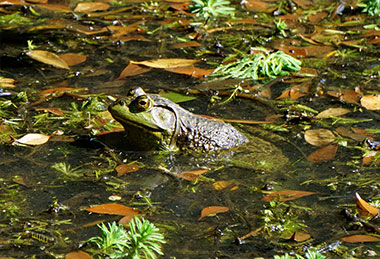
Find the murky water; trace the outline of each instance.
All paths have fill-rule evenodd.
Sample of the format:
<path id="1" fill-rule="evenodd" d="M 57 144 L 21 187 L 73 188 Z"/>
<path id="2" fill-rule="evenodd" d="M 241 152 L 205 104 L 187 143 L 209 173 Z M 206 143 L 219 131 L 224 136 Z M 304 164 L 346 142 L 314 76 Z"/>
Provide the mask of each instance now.
<path id="1" fill-rule="evenodd" d="M 291 251 L 301 252 L 311 247 L 322 248 L 340 241 L 340 246 L 328 254 L 329 258 L 350 254 L 363 257 L 371 253 L 380 254 L 379 246 L 377 242 L 360 244 L 343 242 L 340 238 L 349 234 L 366 234 L 374 232 L 354 223 L 342 214 L 344 208 L 355 209 L 355 191 L 367 200 L 379 198 L 379 165 L 361 165 L 364 145 L 360 142 L 337 137 L 335 142 L 340 144 L 336 156 L 328 161 L 312 163 L 306 157 L 319 148 L 306 143 L 303 132 L 310 128 L 328 127 L 323 122 L 313 121 L 306 111 L 295 108 L 298 103 L 320 112 L 331 107 L 344 107 L 353 111 L 345 117 L 355 119 L 372 119 L 372 121 L 344 125 L 364 129 L 377 129 L 380 117 L 377 111 L 369 111 L 355 103 L 333 97 L 326 92 L 360 87 L 369 94 L 376 93 L 379 82 L 377 77 L 363 83 L 363 76 L 353 73 L 378 65 L 379 61 L 374 52 L 344 60 L 339 59 L 324 61 L 327 65 L 317 67 L 318 77 L 302 79 L 310 89 L 303 98 L 283 103 L 274 99 L 285 90 L 300 82 L 289 76 L 270 85 L 272 96 L 267 103 L 245 98 L 235 98 L 225 105 L 212 105 L 209 98 L 220 90 L 216 87 L 208 91 L 203 80 L 158 69 L 139 75 L 115 80 L 130 60 L 148 60 L 166 57 L 200 59 L 219 63 L 223 55 L 232 52 L 226 39 L 219 40 L 217 34 L 205 33 L 200 41 L 203 47 L 196 50 L 168 48 L 175 37 L 187 37 L 192 29 L 172 30 L 165 26 L 156 34 L 143 34 L 151 41 L 114 41 L 80 34 L 81 41 L 74 41 L 79 32 L 27 34 L 16 31 L 1 31 L 3 35 L 29 36 L 37 45 L 48 47 L 47 42 L 87 56 L 87 61 L 72 68 L 70 72 L 33 62 L 21 53 L 21 45 L 26 46 L 26 41 L 19 42 L 3 37 L 0 45 L 3 49 L 0 75 L 17 80 L 16 88 L 2 89 L 12 96 L 0 97 L 3 102 L 25 90 L 30 100 L 23 106 L 1 108 L 9 114 L 1 115 L 3 124 L 10 120 L 23 122 L 16 132 L 21 135 L 30 132 L 52 134 L 54 130 L 67 129 L 59 119 L 47 128 L 35 123 L 36 107 L 53 107 L 68 111 L 72 102 L 81 105 L 84 101 L 73 96 L 53 98 L 35 106 L 28 105 L 39 99 L 38 93 L 42 90 L 59 87 L 88 88 L 88 93 L 119 96 L 126 95 L 130 88 L 140 86 L 148 92 L 177 91 L 184 93 L 189 90 L 202 89 L 192 101 L 181 103 L 183 107 L 195 113 L 234 119 L 263 121 L 270 115 L 280 115 L 279 124 L 286 123 L 289 130 L 285 132 L 267 130 L 268 134 L 256 134 L 282 150 L 290 162 L 275 170 L 263 170 L 242 168 L 229 162 L 203 159 L 183 152 L 158 154 L 153 152 L 130 151 L 122 132 L 101 136 L 92 136 L 84 128 L 73 128 L 67 135 L 73 138 L 70 142 L 50 141 L 40 146 L 16 146 L 6 143 L 0 145 L 0 198 L 1 202 L 0 223 L 0 256 L 19 258 L 63 258 L 65 254 L 80 249 L 86 251 L 89 246 L 84 242 L 99 233 L 96 223 L 117 221 L 122 217 L 92 214 L 84 210 L 92 205 L 110 203 L 109 196 L 120 197 L 117 203 L 141 209 L 145 217 L 157 225 L 165 236 L 167 243 L 162 247 L 166 258 L 268 258 Z M 293 190 L 316 192 L 312 195 L 283 203 L 271 203 L 261 200 L 270 191 Z M 173 176 L 181 172 L 206 167 L 213 168 L 195 183 Z M 141 168 L 136 172 L 117 177 L 114 169 L 119 163 L 138 161 Z M 202 209 L 209 206 L 227 206 L 230 211 L 199 220 Z M 306 232 L 312 236 L 305 241 L 297 242 L 288 238 L 296 231 Z M 234 125 L 248 134 L 257 128 L 261 130 L 265 125 Z M 236 35 L 259 33 L 259 28 L 236 29 Z M 233 187 L 216 190 L 213 182 L 230 181 Z M 161 17 L 140 26 L 145 29 L 156 28 L 157 22 L 165 19 Z M 67 171 L 53 168 L 59 163 L 65 163 Z M 259 231 L 248 238 L 241 238 L 255 229 Z M 57 43 L 58 39 L 69 41 L 74 45 Z M 206 57 L 200 53 L 207 50 L 213 53 Z M 225 48 L 214 47 L 219 43 L 226 44 Z M 96 44 L 85 42 L 91 38 Z M 130 25 L 130 20 L 125 18 L 124 22 Z M 10 49 L 20 53 L 12 55 Z M 237 238 L 243 239 L 238 245 Z M 330 73 L 329 69 L 340 75 Z"/>

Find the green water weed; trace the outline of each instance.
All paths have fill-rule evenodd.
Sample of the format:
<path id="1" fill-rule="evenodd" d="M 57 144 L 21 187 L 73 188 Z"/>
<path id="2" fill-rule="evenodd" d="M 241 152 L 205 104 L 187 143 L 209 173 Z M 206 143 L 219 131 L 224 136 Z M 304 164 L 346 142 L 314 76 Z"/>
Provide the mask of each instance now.
<path id="1" fill-rule="evenodd" d="M 362 0 L 362 2 L 359 6 L 363 8 L 363 12 L 367 13 L 372 16 L 376 16 L 380 17 L 380 0 Z"/>
<path id="2" fill-rule="evenodd" d="M 206 20 L 210 18 L 223 17 L 233 16 L 234 14 L 235 9 L 236 8 L 228 6 L 230 5 L 230 1 L 226 0 L 193 0 L 192 4 L 188 6 L 191 12 L 191 13 L 195 13 L 197 16 L 201 16 Z"/>
<path id="3" fill-rule="evenodd" d="M 287 75 L 291 72 L 299 71 L 301 68 L 301 61 L 281 51 L 272 52 L 260 47 L 258 48 L 253 48 L 254 54 L 245 54 L 242 58 L 227 64 L 223 64 L 216 68 L 216 69 L 211 76 L 221 79 L 248 79 L 259 80 L 269 78 L 274 79 L 278 76 L 283 76 Z M 231 60 L 231 57 L 227 58 Z"/>

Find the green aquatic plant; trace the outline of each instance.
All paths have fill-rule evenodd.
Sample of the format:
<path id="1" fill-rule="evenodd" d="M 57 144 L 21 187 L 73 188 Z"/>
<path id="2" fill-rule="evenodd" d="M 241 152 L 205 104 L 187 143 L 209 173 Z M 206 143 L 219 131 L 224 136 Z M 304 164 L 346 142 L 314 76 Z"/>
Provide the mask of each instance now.
<path id="1" fill-rule="evenodd" d="M 301 259 L 325 259 L 326 257 L 318 252 L 316 251 L 308 250 L 305 255 L 304 257 L 298 254 L 295 254 L 295 256 L 292 256 L 287 253 L 286 254 L 281 256 L 277 255 L 274 256 L 275 259 L 296 259 L 294 258 Z"/>
<path id="2" fill-rule="evenodd" d="M 105 254 L 111 258 L 120 258 L 125 257 L 137 259 L 140 258 L 157 258 L 157 254 L 163 255 L 161 248 L 161 244 L 165 243 L 163 235 L 160 233 L 158 228 L 153 224 L 143 218 L 140 219 L 136 217 L 129 222 L 129 232 L 121 225 L 117 225 L 115 221 L 112 224 L 108 223 L 108 227 L 103 223 L 97 226 L 101 229 L 102 236 L 93 237 L 88 241 L 96 244 L 103 254 Z"/>
<path id="3" fill-rule="evenodd" d="M 203 16 L 204 19 L 212 18 L 221 17 L 233 16 L 234 14 L 235 9 L 236 8 L 228 6 L 230 5 L 230 1 L 226 0 L 193 0 L 191 5 L 189 5 L 189 10 L 193 13 L 194 13 L 198 16 Z"/>
<path id="4" fill-rule="evenodd" d="M 233 78 L 238 79 L 246 79 L 251 78 L 254 80 L 269 78 L 273 79 L 279 76 L 287 75 L 291 72 L 298 71 L 301 69 L 301 61 L 281 51 L 271 52 L 263 48 L 253 48 L 254 54 L 245 54 L 242 58 L 227 64 L 220 65 L 212 74 L 213 77 L 217 77 L 223 79 Z"/>
<path id="5" fill-rule="evenodd" d="M 363 12 L 365 12 L 372 16 L 379 16 L 380 18 L 380 0 L 362 0 L 362 3 L 358 6 L 360 6 L 363 8 Z"/>

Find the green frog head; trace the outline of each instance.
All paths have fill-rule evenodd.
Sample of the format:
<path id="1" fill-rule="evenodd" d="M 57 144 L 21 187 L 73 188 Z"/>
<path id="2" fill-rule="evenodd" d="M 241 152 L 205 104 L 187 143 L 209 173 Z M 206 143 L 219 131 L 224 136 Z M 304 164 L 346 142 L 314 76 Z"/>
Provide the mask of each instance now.
<path id="1" fill-rule="evenodd" d="M 113 117 L 124 126 L 129 142 L 134 146 L 133 148 L 141 150 L 170 150 L 187 149 L 207 151 L 222 149 L 227 149 L 231 147 L 237 146 L 247 141 L 246 137 L 230 125 L 223 122 L 209 119 L 196 115 L 188 111 L 171 101 L 158 95 L 145 93 L 142 88 L 137 88 L 130 91 L 127 97 L 118 100 L 109 106 L 109 110 Z"/>

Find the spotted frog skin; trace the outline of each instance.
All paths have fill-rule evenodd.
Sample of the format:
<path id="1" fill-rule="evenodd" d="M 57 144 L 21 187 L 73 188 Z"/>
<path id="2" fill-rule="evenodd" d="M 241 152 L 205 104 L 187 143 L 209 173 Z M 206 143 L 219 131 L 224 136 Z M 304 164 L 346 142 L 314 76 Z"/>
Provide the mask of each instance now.
<path id="1" fill-rule="evenodd" d="M 109 110 L 114 119 L 122 124 L 128 137 L 128 142 L 137 150 L 168 150 L 172 151 L 185 150 L 206 153 L 219 152 L 223 150 L 229 150 L 234 153 L 244 153 L 249 157 L 233 159 L 247 164 L 251 164 L 255 169 L 261 165 L 271 168 L 277 167 L 277 165 L 286 163 L 289 160 L 283 155 L 281 150 L 271 143 L 258 137 L 252 136 L 246 136 L 229 124 L 216 120 L 210 119 L 191 113 L 175 103 L 159 95 L 145 93 L 142 88 L 136 88 L 131 90 L 127 96 L 118 100 L 109 106 Z"/>

